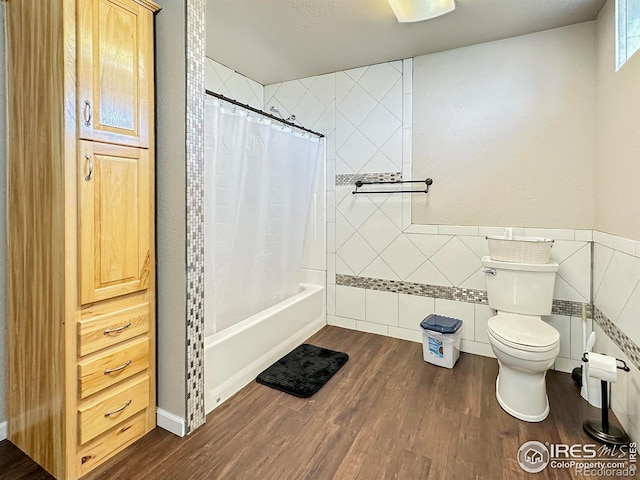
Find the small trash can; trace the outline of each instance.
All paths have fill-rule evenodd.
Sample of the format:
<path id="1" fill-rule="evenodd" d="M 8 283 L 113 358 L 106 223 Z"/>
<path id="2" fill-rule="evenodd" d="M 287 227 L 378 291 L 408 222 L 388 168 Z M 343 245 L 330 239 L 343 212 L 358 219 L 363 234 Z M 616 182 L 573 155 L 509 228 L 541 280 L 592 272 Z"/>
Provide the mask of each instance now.
<path id="1" fill-rule="evenodd" d="M 431 314 L 424 319 L 420 324 L 423 336 L 423 357 L 425 361 L 435 365 L 447 368 L 453 368 L 459 357 L 460 349 L 460 340 L 463 324 L 462 320 L 435 314 Z"/>

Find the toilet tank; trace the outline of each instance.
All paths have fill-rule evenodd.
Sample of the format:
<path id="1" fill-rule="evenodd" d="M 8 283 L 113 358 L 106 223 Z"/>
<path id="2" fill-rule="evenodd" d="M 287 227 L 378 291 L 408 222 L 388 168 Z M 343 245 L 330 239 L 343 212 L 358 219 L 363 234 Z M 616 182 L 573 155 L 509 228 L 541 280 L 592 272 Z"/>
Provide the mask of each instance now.
<path id="1" fill-rule="evenodd" d="M 495 310 L 525 315 L 550 315 L 551 313 L 556 275 L 559 265 L 555 262 L 544 264 L 533 264 L 515 263 L 491 260 L 487 255 L 482 260 L 486 283 L 489 306 Z"/>

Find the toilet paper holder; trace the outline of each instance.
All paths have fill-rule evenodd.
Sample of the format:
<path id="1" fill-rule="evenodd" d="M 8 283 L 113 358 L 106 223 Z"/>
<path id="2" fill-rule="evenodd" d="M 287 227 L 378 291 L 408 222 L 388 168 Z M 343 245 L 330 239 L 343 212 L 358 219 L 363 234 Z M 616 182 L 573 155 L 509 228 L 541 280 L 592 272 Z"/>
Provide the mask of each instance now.
<path id="1" fill-rule="evenodd" d="M 616 364 L 617 369 L 624 370 L 622 371 L 629 372 L 630 370 L 630 368 L 629 368 L 624 360 L 616 358 L 616 363 L 621 363 L 622 365 L 623 366 L 617 365 Z M 584 352 L 582 358 L 582 362 L 587 363 L 588 361 L 588 353 L 590 352 Z"/>
<path id="2" fill-rule="evenodd" d="M 601 379 L 601 421 L 592 419 L 586 420 L 583 424 L 584 431 L 593 439 L 612 446 L 620 446 L 629 444 L 630 439 L 626 433 L 616 426 L 609 424 L 609 420 L 608 413 L 609 409 L 608 394 L 608 382 Z M 616 358 L 616 368 L 629 373 L 630 369 L 624 360 Z M 582 357 L 582 362 L 588 362 L 588 352 L 585 352 Z"/>

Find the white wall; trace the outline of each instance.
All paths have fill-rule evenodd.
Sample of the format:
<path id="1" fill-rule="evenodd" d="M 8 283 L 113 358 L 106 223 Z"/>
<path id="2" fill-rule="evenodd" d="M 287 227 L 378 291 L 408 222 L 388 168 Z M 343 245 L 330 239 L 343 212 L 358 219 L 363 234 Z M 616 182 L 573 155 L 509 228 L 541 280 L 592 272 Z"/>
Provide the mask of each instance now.
<path id="1" fill-rule="evenodd" d="M 595 50 L 594 21 L 571 26 L 414 58 L 413 103 L 413 138 L 414 178 L 432 177 L 436 183 L 429 197 L 413 196 L 413 223 L 428 224 L 521 226 L 552 228 L 589 229 L 593 227 L 595 143 Z"/>
<path id="2" fill-rule="evenodd" d="M 181 0 L 165 0 L 156 18 L 156 59 L 157 135 L 156 182 L 157 202 L 156 206 L 157 268 L 157 372 L 158 408 L 184 420 L 186 416 L 186 324 L 186 205 L 185 122 L 186 110 L 185 22 L 185 2 Z"/>
<path id="3" fill-rule="evenodd" d="M 610 0 L 600 12 L 597 22 L 597 114 L 598 122 L 595 194 L 596 203 L 595 216 L 595 226 L 596 230 L 631 239 L 640 240 L 640 216 L 637 211 L 640 204 L 640 86 L 640 55 L 636 52 L 619 71 L 615 72 L 615 27 L 614 8 L 615 2 Z"/>
<path id="4" fill-rule="evenodd" d="M 6 234 L 5 202 L 6 196 L 6 99 L 5 45 L 4 16 L 4 3 L 0 3 L 0 200 L 0 293 L 0 337 L 0 440 L 3 440 L 2 428 L 1 424 L 6 420 L 6 349 L 5 330 L 6 326 L 5 311 L 5 268 Z"/>

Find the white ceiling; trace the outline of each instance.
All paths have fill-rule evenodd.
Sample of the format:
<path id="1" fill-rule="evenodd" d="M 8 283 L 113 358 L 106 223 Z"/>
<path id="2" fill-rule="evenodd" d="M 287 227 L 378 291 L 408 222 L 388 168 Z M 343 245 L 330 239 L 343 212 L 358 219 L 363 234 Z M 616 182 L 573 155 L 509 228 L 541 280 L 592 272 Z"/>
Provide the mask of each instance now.
<path id="1" fill-rule="evenodd" d="M 454 12 L 432 20 L 409 24 L 399 24 L 386 0 L 207 0 L 206 38 L 206 55 L 264 85 L 367 65 L 406 58 L 573 24 L 595 19 L 605 0 L 458 0 Z"/>

